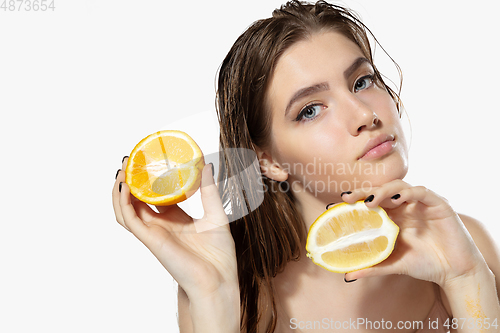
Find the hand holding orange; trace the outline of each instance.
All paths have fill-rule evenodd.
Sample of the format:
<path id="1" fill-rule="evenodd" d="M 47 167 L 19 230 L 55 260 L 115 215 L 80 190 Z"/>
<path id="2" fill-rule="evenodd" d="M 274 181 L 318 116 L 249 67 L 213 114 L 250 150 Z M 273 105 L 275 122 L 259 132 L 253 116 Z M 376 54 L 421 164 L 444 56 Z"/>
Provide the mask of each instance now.
<path id="1" fill-rule="evenodd" d="M 122 161 L 122 169 L 118 171 L 113 190 L 113 206 L 117 222 L 129 231 L 149 249 L 177 282 L 189 300 L 190 304 L 194 304 L 198 301 L 202 302 L 215 294 L 238 295 L 238 280 L 235 247 L 223 206 L 209 166 L 204 166 L 204 158 L 199 148 L 187 134 L 177 131 L 160 131 L 141 140 L 126 160 Z M 184 199 L 197 190 L 201 184 L 200 197 L 205 215 L 200 219 L 194 219 L 175 203 Z M 239 308 L 239 297 L 235 296 L 227 300 L 229 307 Z M 198 233 L 197 224 L 201 221 L 213 227 Z M 157 205 L 156 211 L 146 203 Z"/>
<path id="2" fill-rule="evenodd" d="M 205 164 L 203 154 L 194 140 L 184 132 L 172 130 L 166 130 L 154 133 L 141 140 L 131 152 L 126 169 L 126 182 L 132 194 L 141 201 L 158 206 L 172 205 L 185 200 L 197 191 L 200 185 L 201 179 L 201 172 Z"/>

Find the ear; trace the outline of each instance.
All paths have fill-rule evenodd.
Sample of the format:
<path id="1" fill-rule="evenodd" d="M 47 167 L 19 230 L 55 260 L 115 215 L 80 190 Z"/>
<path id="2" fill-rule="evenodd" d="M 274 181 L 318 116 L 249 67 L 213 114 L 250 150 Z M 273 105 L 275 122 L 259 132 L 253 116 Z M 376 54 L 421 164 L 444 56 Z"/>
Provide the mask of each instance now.
<path id="1" fill-rule="evenodd" d="M 256 148 L 256 151 L 260 166 L 261 171 L 263 175 L 267 177 L 276 181 L 284 181 L 288 179 L 288 171 L 279 164 L 272 156 L 268 151 L 264 151 L 259 148 Z"/>

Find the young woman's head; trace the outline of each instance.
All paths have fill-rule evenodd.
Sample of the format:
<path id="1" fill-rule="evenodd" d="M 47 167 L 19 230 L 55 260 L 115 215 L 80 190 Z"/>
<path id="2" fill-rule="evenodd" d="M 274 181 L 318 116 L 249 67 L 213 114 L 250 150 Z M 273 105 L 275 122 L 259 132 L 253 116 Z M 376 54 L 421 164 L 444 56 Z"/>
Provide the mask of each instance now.
<path id="1" fill-rule="evenodd" d="M 247 332 L 255 332 L 258 318 L 257 299 L 263 285 L 272 294 L 272 277 L 282 270 L 288 261 L 298 258 L 305 239 L 304 206 L 317 207 L 340 200 L 340 193 L 361 186 L 375 186 L 406 174 L 406 146 L 399 121 L 399 96 L 387 86 L 373 63 L 372 53 L 364 25 L 349 10 L 320 1 L 313 5 L 292 1 L 274 11 L 271 18 L 257 21 L 238 38 L 221 65 L 218 82 L 217 101 L 221 133 L 220 140 L 221 148 L 247 148 L 256 151 L 261 167 L 256 172 L 265 189 L 264 200 L 258 208 L 230 225 L 237 248 L 243 319 Z M 250 207 L 253 194 L 234 191 L 239 186 L 233 176 L 241 165 L 251 165 L 244 157 L 235 155 L 226 159 L 222 177 L 228 180 L 221 189 L 224 199 L 230 201 L 232 210 Z M 383 142 L 387 142 L 374 149 L 369 149 Z"/>

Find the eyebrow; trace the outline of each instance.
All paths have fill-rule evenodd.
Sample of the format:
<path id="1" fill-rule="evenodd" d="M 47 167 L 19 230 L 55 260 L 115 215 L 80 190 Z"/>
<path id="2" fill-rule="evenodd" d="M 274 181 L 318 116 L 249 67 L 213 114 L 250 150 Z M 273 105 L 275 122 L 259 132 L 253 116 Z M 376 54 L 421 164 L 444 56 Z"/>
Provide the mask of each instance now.
<path id="1" fill-rule="evenodd" d="M 323 83 L 316 84 L 312 86 L 301 89 L 296 92 L 291 99 L 288 104 L 285 111 L 285 117 L 289 112 L 289 111 L 293 105 L 296 101 L 313 94 L 319 92 L 329 90 L 329 84 L 326 82 L 321 82 Z"/>
<path id="2" fill-rule="evenodd" d="M 288 104 L 285 110 L 285 115 L 286 117 L 294 103 L 303 98 L 316 93 L 328 90 L 330 89 L 328 82 L 322 82 L 299 90 L 293 95 Z M 368 59 L 363 57 L 359 57 L 345 70 L 343 74 L 346 79 L 352 75 L 359 67 L 365 63 L 371 63 Z"/>
<path id="3" fill-rule="evenodd" d="M 369 60 L 367 58 L 363 57 L 358 57 L 353 63 L 353 64 L 348 67 L 344 72 L 344 76 L 346 79 L 352 75 L 356 70 L 364 64 L 367 63 L 371 64 Z"/>

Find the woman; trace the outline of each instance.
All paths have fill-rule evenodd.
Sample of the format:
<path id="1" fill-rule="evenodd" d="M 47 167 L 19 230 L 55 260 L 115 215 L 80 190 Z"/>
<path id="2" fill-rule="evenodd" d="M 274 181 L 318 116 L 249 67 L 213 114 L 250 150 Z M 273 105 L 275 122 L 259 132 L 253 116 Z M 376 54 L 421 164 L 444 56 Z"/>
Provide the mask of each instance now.
<path id="1" fill-rule="evenodd" d="M 274 12 L 272 18 L 256 22 L 238 38 L 221 66 L 217 96 L 222 148 L 246 148 L 254 150 L 260 163 L 259 175 L 265 190 L 263 203 L 246 215 L 240 211 L 253 206 L 254 193 L 238 191 L 238 166 L 251 164 L 242 155 L 225 156 L 219 179 L 226 180 L 218 191 L 207 165 L 203 171 L 201 193 L 205 215 L 202 219 L 221 227 L 197 234 L 192 219 L 176 206 L 160 208 L 158 214 L 131 197 L 121 170 L 112 192 L 117 221 L 137 236 L 154 254 L 179 284 L 179 323 L 181 332 L 302 332 L 395 329 L 398 323 L 423 322 L 420 326 L 406 325 L 397 327 L 399 332 L 446 332 L 446 318 L 453 332 L 479 332 L 477 321 L 493 323 L 500 316 L 499 285 L 494 276 L 500 274 L 500 257 L 488 235 L 474 219 L 456 214 L 444 198 L 423 187 L 414 187 L 402 181 L 407 171 L 407 147 L 399 119 L 400 105 L 398 95 L 385 84 L 373 61 L 365 27 L 347 10 L 321 1 L 312 6 L 292 1 Z M 382 206 L 401 230 L 395 250 L 387 260 L 374 267 L 341 275 L 322 270 L 305 257 L 304 248 L 308 228 L 329 202 L 353 202 L 364 199 L 368 207 Z M 308 163 L 338 165 L 351 172 L 308 172 L 306 168 L 294 168 Z M 229 224 L 223 208 L 229 201 L 234 216 L 244 216 Z M 455 325 L 448 319 L 452 317 L 465 319 Z M 498 327 L 490 326 L 487 331 L 498 332 Z M 381 326 L 382 321 L 390 322 L 392 326 Z"/>

